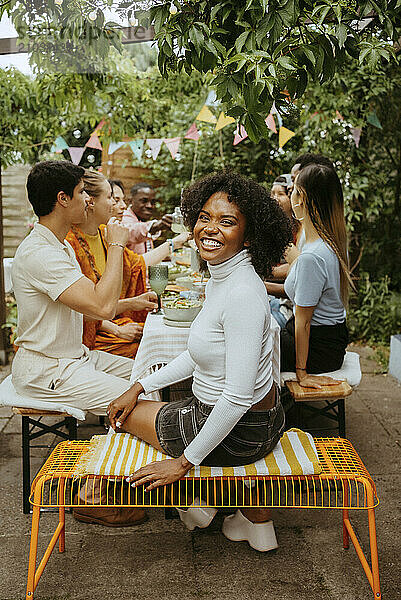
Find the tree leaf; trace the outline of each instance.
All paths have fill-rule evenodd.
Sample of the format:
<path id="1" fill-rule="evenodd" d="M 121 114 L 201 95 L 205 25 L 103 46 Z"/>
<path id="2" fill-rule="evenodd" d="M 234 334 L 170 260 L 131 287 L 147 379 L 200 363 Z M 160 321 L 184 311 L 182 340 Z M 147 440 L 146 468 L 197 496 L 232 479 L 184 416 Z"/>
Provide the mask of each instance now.
<path id="1" fill-rule="evenodd" d="M 281 66 L 287 70 L 291 70 L 292 71 L 296 70 L 296 67 L 294 65 L 293 61 L 287 56 L 280 56 L 277 61 Z"/>
<path id="2" fill-rule="evenodd" d="M 316 58 L 314 53 L 310 47 L 304 45 L 303 47 L 302 45 L 302 51 L 312 64 L 314 67 L 316 64 Z"/>
<path id="3" fill-rule="evenodd" d="M 346 40 L 347 38 L 348 31 L 347 26 L 343 23 L 341 23 L 336 26 L 336 35 L 340 48 L 343 48 Z"/>
<path id="4" fill-rule="evenodd" d="M 245 31 L 238 37 L 235 43 L 235 47 L 237 51 L 237 52 L 241 52 L 242 49 L 245 44 L 250 32 L 249 31 Z"/>

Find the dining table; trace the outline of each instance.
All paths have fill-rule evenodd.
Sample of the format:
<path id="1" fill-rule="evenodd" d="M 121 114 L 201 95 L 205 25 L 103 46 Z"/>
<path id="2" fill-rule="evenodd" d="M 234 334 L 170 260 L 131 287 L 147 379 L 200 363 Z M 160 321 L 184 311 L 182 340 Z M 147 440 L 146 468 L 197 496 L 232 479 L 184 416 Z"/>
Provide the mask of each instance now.
<path id="1" fill-rule="evenodd" d="M 131 376 L 131 383 L 150 374 L 156 370 L 167 364 L 187 348 L 190 327 L 172 326 L 165 324 L 163 314 L 149 314 L 145 322 L 142 339 L 137 351 Z M 273 344 L 272 359 L 272 372 L 274 381 L 280 386 L 280 328 L 276 320 L 271 316 L 271 332 Z M 160 395 L 157 391 L 138 397 L 143 399 L 159 401 L 169 401 L 169 388 L 165 388 Z"/>

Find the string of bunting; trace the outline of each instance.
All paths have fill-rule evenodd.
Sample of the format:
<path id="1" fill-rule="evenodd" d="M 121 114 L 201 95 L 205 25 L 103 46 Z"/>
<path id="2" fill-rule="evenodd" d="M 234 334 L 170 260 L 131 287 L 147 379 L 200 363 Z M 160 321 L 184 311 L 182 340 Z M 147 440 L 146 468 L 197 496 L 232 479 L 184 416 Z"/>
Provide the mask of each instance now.
<path id="1" fill-rule="evenodd" d="M 235 119 L 226 115 L 221 111 L 217 119 L 207 104 L 216 107 L 216 97 L 210 92 L 206 102 L 183 137 L 134 139 L 130 141 L 110 141 L 107 151 L 109 156 L 124 146 L 129 146 L 137 160 L 141 160 L 145 143 L 149 146 L 148 154 L 156 161 L 163 144 L 165 144 L 174 160 L 177 156 L 182 139 L 198 142 L 200 137 L 200 133 L 196 125 L 196 121 L 205 122 L 215 125 L 215 131 L 219 131 L 231 124 L 235 123 Z M 104 150 L 99 136 L 106 120 L 102 120 L 93 131 L 84 147 L 70 147 L 62 136 L 58 136 L 54 142 L 50 152 L 60 153 L 64 150 L 68 150 L 73 164 L 79 164 L 86 148 L 91 148 L 99 150 Z M 281 149 L 296 133 L 283 125 L 282 118 L 274 104 L 265 120 L 266 125 L 274 134 L 278 134 L 278 144 Z M 248 137 L 245 127 L 238 124 L 234 132 L 233 146 L 237 145 Z M 361 140 L 362 128 L 350 126 L 350 132 L 357 148 Z M 367 118 L 369 124 L 382 130 L 382 126 L 375 112 L 371 112 Z M 336 109 L 336 118 L 341 121 L 345 119 Z M 312 119 L 320 114 L 316 112 L 311 115 Z"/>

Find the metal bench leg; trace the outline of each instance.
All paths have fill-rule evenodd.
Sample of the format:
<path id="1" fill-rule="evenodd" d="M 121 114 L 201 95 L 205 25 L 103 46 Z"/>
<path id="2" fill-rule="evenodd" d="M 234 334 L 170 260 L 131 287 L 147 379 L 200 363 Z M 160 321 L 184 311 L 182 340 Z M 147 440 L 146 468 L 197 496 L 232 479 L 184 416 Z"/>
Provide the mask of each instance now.
<path id="1" fill-rule="evenodd" d="M 29 416 L 22 416 L 22 451 L 23 485 L 23 514 L 29 514 L 30 512 L 29 493 L 30 495 L 30 443 L 29 420 Z"/>
<path id="2" fill-rule="evenodd" d="M 36 586 L 35 583 L 36 563 L 37 557 L 38 535 L 39 531 L 40 507 L 39 506 L 34 506 L 33 509 L 32 520 L 31 537 L 29 558 L 27 590 L 26 595 L 26 600 L 32 600 L 34 592 Z"/>
<path id="3" fill-rule="evenodd" d="M 343 516 L 343 549 L 349 549 L 349 536 L 347 528 L 344 521 L 349 521 L 349 513 L 348 508 L 344 508 L 342 512 Z M 348 503 L 349 498 L 348 496 L 349 492 L 349 488 L 347 480 L 343 480 L 343 504 L 348 507 L 349 501 Z"/>
<path id="4" fill-rule="evenodd" d="M 66 420 L 66 426 L 68 431 L 69 437 L 72 441 L 77 439 L 77 422 L 75 418 L 73 417 L 66 417 L 65 422 Z"/>
<path id="5" fill-rule="evenodd" d="M 170 402 L 170 386 L 164 387 L 161 391 L 162 402 Z"/>
<path id="6" fill-rule="evenodd" d="M 299 429 L 303 429 L 303 403 L 301 402 L 297 402 L 295 403 L 296 409 L 296 425 Z"/>
<path id="7" fill-rule="evenodd" d="M 368 511 L 369 536 L 370 542 L 371 562 L 372 580 L 372 587 L 375 600 L 380 600 L 381 596 L 379 574 L 378 556 L 376 531 L 375 516 L 375 512 L 374 508 L 370 508 Z M 374 506 L 374 497 L 371 485 L 367 490 L 367 500 L 370 506 Z"/>
<path id="8" fill-rule="evenodd" d="M 339 433 L 340 437 L 345 438 L 346 436 L 345 414 L 345 401 L 344 399 L 340 399 L 339 401 L 338 399 L 338 421 Z"/>

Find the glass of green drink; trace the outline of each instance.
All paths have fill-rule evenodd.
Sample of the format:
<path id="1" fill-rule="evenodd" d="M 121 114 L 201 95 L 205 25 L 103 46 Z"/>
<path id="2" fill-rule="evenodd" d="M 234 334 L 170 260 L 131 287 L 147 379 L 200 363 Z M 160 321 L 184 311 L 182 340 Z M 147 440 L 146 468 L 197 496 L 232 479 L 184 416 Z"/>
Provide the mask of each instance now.
<path id="1" fill-rule="evenodd" d="M 158 298 L 158 311 L 154 314 L 162 314 L 161 307 L 161 297 L 168 283 L 168 266 L 161 264 L 149 266 L 149 282 L 152 289 L 157 294 Z"/>

